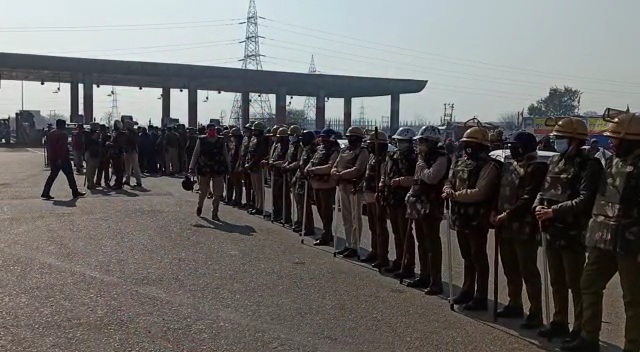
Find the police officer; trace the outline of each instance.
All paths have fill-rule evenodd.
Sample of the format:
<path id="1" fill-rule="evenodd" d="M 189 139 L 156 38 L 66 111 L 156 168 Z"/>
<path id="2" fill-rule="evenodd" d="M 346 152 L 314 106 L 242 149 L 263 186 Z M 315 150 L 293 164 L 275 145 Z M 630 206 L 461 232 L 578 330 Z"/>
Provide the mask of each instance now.
<path id="1" fill-rule="evenodd" d="M 384 269 L 385 273 L 392 274 L 399 279 L 407 279 L 415 276 L 415 244 L 407 216 L 407 208 L 405 200 L 413 183 L 417 159 L 413 144 L 413 139 L 416 135 L 415 131 L 407 127 L 402 127 L 392 137 L 397 150 L 389 153 L 383 169 L 381 185 L 389 219 L 394 237 L 394 242 L 396 250 L 396 257 L 391 266 Z"/>
<path id="2" fill-rule="evenodd" d="M 213 183 L 213 190 L 212 213 L 211 218 L 215 221 L 220 221 L 218 213 L 220 203 L 223 197 L 224 187 L 224 177 L 229 171 L 229 154 L 225 143 L 222 137 L 218 135 L 214 124 L 207 125 L 207 134 L 199 137 L 195 147 L 194 152 L 189 168 L 189 174 L 198 174 L 200 181 L 200 190 L 196 215 L 201 217 L 203 204 L 206 197 L 209 192 L 209 188 Z"/>
<path id="3" fill-rule="evenodd" d="M 241 151 L 243 138 L 241 130 L 235 127 L 230 130 L 230 142 L 229 146 L 230 156 L 230 172 L 227 183 L 227 204 L 235 207 L 242 205 L 242 174 L 239 170 Z"/>
<path id="4" fill-rule="evenodd" d="M 138 132 L 134 130 L 134 125 L 132 121 L 125 121 L 126 135 L 124 160 L 125 168 L 125 177 L 124 184 L 131 186 L 130 180 L 132 173 L 136 180 L 136 187 L 142 187 L 141 176 L 141 172 L 138 160 L 138 145 L 139 137 Z"/>
<path id="5" fill-rule="evenodd" d="M 338 183 L 339 190 L 341 211 L 344 227 L 346 243 L 345 248 L 339 250 L 336 254 L 341 255 L 345 258 L 353 258 L 358 256 L 362 229 L 362 203 L 363 193 L 360 187 L 360 184 L 365 174 L 367 163 L 369 159 L 369 151 L 363 146 L 364 132 L 360 127 L 354 126 L 348 129 L 346 134 L 348 145 L 341 149 L 339 156 L 331 171 L 331 177 L 335 179 Z"/>
<path id="6" fill-rule="evenodd" d="M 500 189 L 497 206 L 497 210 L 492 217 L 492 221 L 496 227 L 495 231 L 499 238 L 499 250 L 504 273 L 507 280 L 509 303 L 497 313 L 498 317 L 507 318 L 522 318 L 524 314 L 522 299 L 523 280 L 526 287 L 527 295 L 531 305 L 528 316 L 521 327 L 525 329 L 539 329 L 542 325 L 542 285 L 540 272 L 537 266 L 537 258 L 538 248 L 537 235 L 539 231 L 537 221 L 531 208 L 544 182 L 548 168 L 546 163 L 537 159 L 537 141 L 535 136 L 528 132 L 522 131 L 514 134 L 508 144 L 511 157 L 514 161 L 504 163 L 502 170 Z"/>
<path id="7" fill-rule="evenodd" d="M 292 228 L 294 232 L 301 232 L 302 218 L 296 209 L 291 209 L 291 192 L 293 184 L 293 179 L 299 167 L 299 161 L 303 149 L 300 142 L 300 136 L 302 133 L 301 127 L 294 125 L 288 128 L 288 141 L 289 145 L 286 157 L 285 158 L 285 162 L 282 168 L 283 169 L 285 188 L 284 186 L 285 208 L 291 213 L 295 210 L 297 215 L 295 223 L 292 224 Z M 287 202 L 290 206 L 286 206 Z"/>
<path id="8" fill-rule="evenodd" d="M 249 147 L 245 161 L 245 169 L 250 172 L 252 187 L 255 197 L 255 207 L 248 212 L 251 214 L 260 216 L 264 214 L 264 203 L 263 176 L 261 167 L 261 163 L 268 157 L 269 148 L 268 150 L 269 137 L 265 136 L 265 125 L 261 122 L 254 122 L 252 129 L 252 135 Z"/>
<path id="9" fill-rule="evenodd" d="M 305 169 L 305 176 L 310 178 L 311 185 L 314 191 L 314 197 L 318 213 L 323 224 L 323 231 L 319 239 L 315 241 L 314 246 L 327 246 L 333 243 L 333 234 L 332 230 L 333 216 L 333 207 L 335 199 L 337 179 L 331 176 L 331 171 L 340 153 L 340 146 L 336 139 L 336 132 L 332 129 L 326 128 L 318 134 L 319 140 L 319 146 L 311 161 Z"/>
<path id="10" fill-rule="evenodd" d="M 95 179 L 96 175 L 100 162 L 100 136 L 98 132 L 99 127 L 99 123 L 91 123 L 89 132 L 85 139 L 85 158 L 87 166 L 86 173 L 86 177 L 87 189 L 91 190 L 96 188 Z"/>
<path id="11" fill-rule="evenodd" d="M 114 122 L 113 135 L 110 147 L 110 154 L 115 180 L 112 189 L 122 189 L 125 170 L 124 159 L 124 151 L 125 151 L 127 135 L 122 129 L 122 122 L 118 120 Z"/>
<path id="12" fill-rule="evenodd" d="M 97 173 L 95 180 L 95 186 L 100 187 L 101 185 L 101 181 L 104 176 L 104 185 L 107 189 L 111 187 L 110 182 L 110 166 L 111 162 L 109 146 L 111 144 L 111 140 L 112 136 L 108 133 L 106 125 L 103 124 L 99 126 L 99 163 Z"/>
<path id="13" fill-rule="evenodd" d="M 283 167 L 286 162 L 286 158 L 289 147 L 289 135 L 287 127 L 280 127 L 274 134 L 275 141 L 273 147 L 271 157 L 269 161 L 269 167 L 271 168 L 273 177 L 272 183 L 273 221 L 287 224 L 291 224 L 291 201 L 290 197 L 285 197 L 283 188 L 285 180 L 284 179 L 286 171 Z"/>
<path id="14" fill-rule="evenodd" d="M 389 234 L 387 226 L 387 222 L 386 199 L 384 199 L 384 192 L 385 186 L 381 183 L 382 173 L 388 149 L 388 139 L 387 134 L 379 130 L 377 136 L 375 132 L 370 133 L 367 139 L 367 148 L 369 152 L 369 159 L 366 166 L 366 170 L 362 186 L 364 193 L 364 197 L 366 204 L 366 211 L 369 229 L 371 234 L 371 241 L 372 251 L 365 257 L 360 260 L 364 263 L 373 263 L 372 266 L 379 269 L 389 266 L 388 252 L 389 250 Z"/>
<path id="15" fill-rule="evenodd" d="M 304 174 L 304 171 L 311 161 L 316 153 L 317 147 L 315 134 L 311 131 L 304 131 L 299 139 L 301 152 L 299 159 L 298 167 L 295 172 L 294 183 L 295 195 L 297 211 L 297 219 L 299 219 L 299 226 L 293 228 L 294 232 L 303 233 L 304 236 L 311 236 L 315 235 L 315 229 L 312 208 L 312 204 L 313 190 L 308 179 Z M 296 164 L 290 164 L 291 169 Z M 302 223 L 304 217 L 305 223 Z M 305 191 L 307 196 L 305 197 Z"/>
<path id="16" fill-rule="evenodd" d="M 451 200 L 451 220 L 454 230 L 456 230 L 459 248 L 464 262 L 464 279 L 461 292 L 452 302 L 457 305 L 463 305 L 464 310 L 475 311 L 487 309 L 489 270 L 489 265 L 487 253 L 487 243 L 491 211 L 498 190 L 501 165 L 499 161 L 489 157 L 490 145 L 489 136 L 486 128 L 479 127 L 472 127 L 465 132 L 461 141 L 464 157 L 456 160 L 452 176 L 445 185 L 443 197 Z"/>
<path id="17" fill-rule="evenodd" d="M 547 239 L 547 248 L 546 252 L 555 312 L 549 325 L 537 333 L 542 337 L 552 338 L 568 336 L 570 342 L 578 338 L 581 330 L 582 314 L 582 299 L 580 284 L 585 258 L 584 236 L 587 229 L 602 173 L 602 163 L 596 159 L 589 157 L 582 147 L 588 139 L 588 127 L 582 119 L 574 117 L 568 117 L 560 120 L 555 126 L 551 135 L 558 154 L 551 157 L 545 183 L 534 204 L 537 219 L 542 225 L 541 232 Z M 569 334 L 568 321 L 569 290 L 571 290 L 574 307 L 574 320 L 573 331 Z"/>
<path id="18" fill-rule="evenodd" d="M 440 226 L 444 213 L 444 201 L 442 197 L 443 188 L 448 177 L 451 164 L 451 160 L 444 150 L 437 147 L 442 140 L 440 130 L 434 126 L 423 126 L 415 137 L 417 154 L 417 162 L 413 179 L 413 184 L 406 198 L 407 202 L 407 215 L 414 220 L 416 239 L 420 264 L 420 275 L 417 279 L 407 283 L 407 287 L 426 288 L 426 295 L 438 295 L 443 292 L 442 277 L 442 247 L 440 235 Z M 406 185 L 406 179 L 395 179 L 396 185 Z"/>
<path id="19" fill-rule="evenodd" d="M 242 133 L 243 137 L 242 141 L 242 145 L 240 153 L 240 160 L 237 165 L 238 172 L 242 173 L 242 180 L 244 184 L 245 201 L 246 202 L 242 204 L 241 208 L 250 210 L 254 208 L 255 204 L 255 196 L 253 191 L 251 178 L 249 170 L 245 168 L 245 161 L 247 158 L 248 153 L 252 136 L 252 124 L 248 122 L 243 128 Z"/>
<path id="20" fill-rule="evenodd" d="M 582 335 L 573 343 L 563 346 L 563 351 L 599 351 L 599 339 L 603 312 L 603 292 L 615 273 L 619 274 L 623 295 L 626 318 L 624 351 L 635 352 L 640 351 L 640 280 L 638 276 L 640 269 L 640 238 L 639 234 L 640 222 L 640 204 L 638 200 L 638 191 L 640 187 L 640 116 L 626 112 L 614 118 L 608 126 L 604 135 L 610 137 L 616 153 L 607 160 L 604 175 L 595 203 L 592 219 L 587 230 L 586 243 L 588 249 L 588 257 L 581 281 L 583 304 Z"/>

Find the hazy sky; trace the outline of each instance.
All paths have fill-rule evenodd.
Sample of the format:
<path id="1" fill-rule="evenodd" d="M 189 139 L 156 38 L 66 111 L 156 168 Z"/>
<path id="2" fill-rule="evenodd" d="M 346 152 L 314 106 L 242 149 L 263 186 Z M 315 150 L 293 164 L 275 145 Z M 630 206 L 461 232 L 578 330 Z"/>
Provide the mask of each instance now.
<path id="1" fill-rule="evenodd" d="M 259 15 L 267 19 L 260 21 L 261 48 L 264 69 L 306 72 L 313 53 L 319 71 L 327 73 L 403 78 L 428 79 L 430 83 L 422 93 L 402 96 L 400 110 L 402 121 L 420 117 L 436 122 L 441 116 L 444 103 L 455 103 L 455 115 L 459 121 L 477 115 L 484 120 L 495 120 L 500 114 L 521 109 L 544 95 L 552 85 L 570 85 L 583 91 L 582 111 L 627 106 L 640 111 L 640 54 L 638 17 L 640 1 L 634 0 L 398 0 L 256 0 Z M 100 58 L 200 64 L 239 67 L 244 45 L 237 43 L 245 34 L 245 26 L 240 23 L 246 15 L 249 0 L 192 0 L 184 1 L 112 0 L 108 1 L 66 0 L 28 0 L 24 1 L 4 1 L 0 7 L 0 51 Z M 149 118 L 158 123 L 161 112 L 159 89 L 118 88 L 120 112 L 145 123 Z M 48 113 L 51 109 L 69 115 L 69 88 L 63 84 L 60 94 L 52 94 L 58 83 L 26 83 L 25 88 L 25 108 Z M 222 111 L 230 112 L 234 94 L 211 94 L 208 104 L 203 102 L 207 92 L 199 92 L 199 121 L 218 117 Z M 3 81 L 0 91 L 0 115 L 13 114 L 20 106 L 20 83 Z M 389 114 L 389 97 L 364 99 L 365 115 L 370 119 Z M 110 87 L 103 87 L 94 91 L 95 115 L 99 117 L 111 108 Z M 172 115 L 186 122 L 187 93 L 172 92 Z M 327 103 L 327 116 L 341 116 L 343 101 L 336 99 Z M 295 97 L 291 106 L 302 109 L 305 98 Z M 355 100 L 353 116 L 358 117 L 362 100 Z"/>

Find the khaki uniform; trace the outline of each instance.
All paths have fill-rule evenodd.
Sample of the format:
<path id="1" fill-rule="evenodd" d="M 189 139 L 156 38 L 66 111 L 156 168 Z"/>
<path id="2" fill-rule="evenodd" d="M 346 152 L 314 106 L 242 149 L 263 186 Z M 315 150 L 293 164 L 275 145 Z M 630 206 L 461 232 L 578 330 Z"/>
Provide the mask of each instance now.
<path id="1" fill-rule="evenodd" d="M 294 179 L 294 184 L 297 213 L 297 218 L 299 221 L 301 227 L 302 225 L 303 217 L 307 217 L 303 220 L 305 220 L 304 228 L 301 228 L 305 236 L 313 235 L 315 231 L 314 220 L 311 203 L 312 204 L 313 190 L 308 179 L 304 174 L 304 171 L 310 163 L 316 152 L 316 146 L 315 143 L 303 148 L 298 148 L 301 154 L 297 163 L 291 164 L 291 168 L 297 164 L 297 170 Z M 305 191 L 307 195 L 305 204 Z"/>
<path id="2" fill-rule="evenodd" d="M 296 220 L 293 224 L 294 229 L 302 226 L 302 214 L 299 212 L 298 201 L 296 197 L 296 209 L 292 209 L 291 200 L 292 193 L 295 198 L 296 177 L 295 177 L 300 165 L 300 159 L 303 149 L 299 138 L 298 140 L 289 143 L 289 145 L 285 160 L 286 160 L 283 166 L 285 179 L 285 185 L 284 189 L 285 193 L 285 202 L 289 201 L 289 207 L 285 208 L 292 214 L 295 210 Z"/>
<path id="3" fill-rule="evenodd" d="M 458 243 L 461 255 L 464 261 L 464 280 L 458 302 L 462 303 L 469 301 L 474 295 L 478 302 L 487 300 L 488 296 L 489 265 L 487 251 L 487 242 L 490 212 L 499 186 L 500 163 L 484 154 L 476 160 L 468 159 L 457 159 L 454 168 L 452 176 L 445 186 L 455 192 L 451 200 L 451 222 L 454 230 L 456 230 Z"/>
<path id="4" fill-rule="evenodd" d="M 242 136 L 232 136 L 229 149 L 230 161 L 230 172 L 227 183 L 227 201 L 232 202 L 236 205 L 242 205 L 242 180 L 243 174 L 240 170 L 242 161 L 240 158 L 242 145 Z"/>
<path id="5" fill-rule="evenodd" d="M 415 222 L 416 241 L 418 245 L 418 252 L 420 264 L 420 279 L 429 281 L 431 291 L 442 292 L 442 247 L 440 233 L 440 226 L 444 213 L 444 202 L 441 196 L 451 165 L 451 160 L 444 151 L 436 149 L 428 151 L 425 155 L 419 155 L 416 166 L 411 189 L 407 197 L 407 217 Z"/>
<path id="6" fill-rule="evenodd" d="M 542 222 L 541 232 L 547 239 L 547 255 L 550 283 L 552 291 L 554 306 L 552 324 L 568 326 L 569 290 L 571 291 L 574 308 L 574 323 L 573 328 L 576 332 L 581 330 L 582 314 L 582 296 L 580 286 L 580 281 L 583 271 L 585 260 L 584 236 L 586 232 L 598 189 L 599 180 L 602 174 L 602 166 L 599 160 L 588 157 L 584 151 L 580 150 L 575 156 L 569 157 L 558 155 L 553 156 L 549 161 L 549 170 L 546 177 L 545 183 L 534 204 L 534 209 L 538 206 L 544 206 L 552 209 L 554 217 L 548 221 Z"/>
<path id="7" fill-rule="evenodd" d="M 288 141 L 281 143 L 276 141 L 273 145 L 269 163 L 272 173 L 272 183 L 271 192 L 272 190 L 273 217 L 274 221 L 280 221 L 284 220 L 284 223 L 291 223 L 291 200 L 290 196 L 285 197 L 285 193 L 289 195 L 289 190 L 288 185 L 285 185 L 285 173 L 283 169 L 289 147 Z M 286 186 L 286 190 L 282 189 Z"/>
<path id="8" fill-rule="evenodd" d="M 626 318 L 624 351 L 640 351 L 640 280 L 638 276 L 640 269 L 640 204 L 637 199 L 640 188 L 640 153 L 637 152 L 628 158 L 622 159 L 613 156 L 607 160 L 605 178 L 598 193 L 593 211 L 593 215 L 586 237 L 586 244 L 590 250 L 581 282 L 584 312 L 582 323 L 582 336 L 589 341 L 598 341 L 601 329 L 603 291 L 616 273 L 620 275 Z"/>
<path id="9" fill-rule="evenodd" d="M 264 191 L 263 187 L 264 183 L 261 162 L 268 157 L 268 137 L 262 135 L 260 136 L 253 136 L 250 143 L 246 161 L 246 168 L 250 172 L 252 187 L 255 192 L 255 208 L 259 211 L 264 212 Z"/>
<path id="10" fill-rule="evenodd" d="M 324 242 L 333 242 L 332 226 L 333 220 L 333 208 L 337 181 L 331 177 L 331 171 L 340 153 L 339 144 L 332 140 L 329 144 L 323 144 L 319 146 L 311 161 L 304 171 L 309 174 L 311 185 L 314 191 L 314 195 L 317 209 L 323 225 L 323 231 L 320 240 Z"/>
<path id="11" fill-rule="evenodd" d="M 381 182 L 384 195 L 384 201 L 394 237 L 394 241 L 396 252 L 396 257 L 392 265 L 396 269 L 408 272 L 414 271 L 415 263 L 415 246 L 414 239 L 409 226 L 409 220 L 406 216 L 407 214 L 406 197 L 409 192 L 413 182 L 417 160 L 416 155 L 412 149 L 404 153 L 400 150 L 388 153 L 383 169 Z M 391 187 L 391 181 L 395 179 L 400 179 L 400 185 L 395 187 Z"/>
<path id="12" fill-rule="evenodd" d="M 346 248 L 359 249 L 362 230 L 362 211 L 363 193 L 360 188 L 360 184 L 366 170 L 366 166 L 369 159 L 369 152 L 364 146 L 357 147 L 346 147 L 341 150 L 338 158 L 332 170 L 332 174 L 337 173 L 338 185 L 340 196 L 341 211 L 344 227 L 346 243 Z"/>
<path id="13" fill-rule="evenodd" d="M 255 195 L 253 191 L 250 171 L 244 168 L 247 158 L 250 146 L 251 138 L 250 134 L 243 137 L 242 142 L 240 153 L 240 159 L 237 165 L 237 169 L 236 170 L 242 174 L 242 180 L 244 181 L 245 195 L 245 202 L 249 208 L 255 206 Z"/>
<path id="14" fill-rule="evenodd" d="M 523 280 L 526 287 L 527 295 L 531 305 L 529 314 L 542 320 L 542 286 L 541 275 L 537 265 L 538 242 L 537 237 L 539 230 L 537 221 L 531 208 L 544 183 L 548 168 L 546 163 L 537 161 L 537 154 L 529 154 L 520 164 L 514 161 L 503 164 L 499 197 L 496 215 L 506 214 L 504 222 L 497 226 L 495 230 L 499 238 L 499 250 L 504 273 L 507 281 L 509 301 L 508 306 L 522 309 L 522 300 Z"/>

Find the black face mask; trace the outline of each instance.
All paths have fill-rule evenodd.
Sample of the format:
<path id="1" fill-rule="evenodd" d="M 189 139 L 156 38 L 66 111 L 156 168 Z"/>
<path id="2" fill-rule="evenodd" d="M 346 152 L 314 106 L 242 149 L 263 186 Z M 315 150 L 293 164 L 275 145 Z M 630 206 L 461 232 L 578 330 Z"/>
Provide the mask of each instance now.
<path id="1" fill-rule="evenodd" d="M 362 144 L 362 138 L 358 137 L 348 137 L 347 139 L 349 146 L 358 146 Z"/>
<path id="2" fill-rule="evenodd" d="M 486 149 L 479 145 L 475 145 L 468 143 L 470 144 L 466 144 L 462 147 L 464 148 L 464 152 L 468 158 L 473 160 L 479 158 L 484 154 L 485 150 Z"/>
<path id="3" fill-rule="evenodd" d="M 525 155 L 522 149 L 517 145 L 510 145 L 509 148 L 510 154 L 512 159 L 516 161 L 520 161 L 524 159 L 524 155 Z"/>

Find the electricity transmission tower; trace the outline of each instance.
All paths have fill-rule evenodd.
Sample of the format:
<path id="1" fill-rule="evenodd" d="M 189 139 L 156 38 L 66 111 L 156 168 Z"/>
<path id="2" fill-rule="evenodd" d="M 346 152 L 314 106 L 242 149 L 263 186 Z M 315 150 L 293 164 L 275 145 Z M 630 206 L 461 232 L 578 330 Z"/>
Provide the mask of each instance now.
<path id="1" fill-rule="evenodd" d="M 310 129 L 316 125 L 311 121 L 315 121 L 316 113 L 316 97 L 306 97 L 304 105 L 305 117 L 303 129 Z M 317 73 L 317 69 L 315 63 L 314 57 L 312 54 L 310 64 L 308 72 L 309 74 L 313 74 Z"/>
<path id="2" fill-rule="evenodd" d="M 240 43 L 245 43 L 244 52 L 244 56 L 242 60 L 242 69 L 248 69 L 263 70 L 260 51 L 260 38 L 258 30 L 258 15 L 255 0 L 250 0 L 246 23 L 246 35 L 245 40 Z M 250 94 L 250 111 L 254 112 L 256 120 L 264 121 L 273 115 L 270 101 L 268 95 L 256 94 Z M 241 125 L 242 113 L 241 94 L 236 94 L 231 111 L 230 120 L 232 124 Z"/>
<path id="3" fill-rule="evenodd" d="M 358 121 L 357 121 L 356 125 L 359 126 L 366 126 L 367 122 L 365 119 L 365 114 L 364 103 L 362 100 L 361 103 Z"/>
<path id="4" fill-rule="evenodd" d="M 112 126 L 112 122 L 115 120 L 119 119 L 120 113 L 119 114 L 118 101 L 118 96 L 116 88 L 112 86 L 110 92 L 107 97 L 111 97 L 111 110 L 104 119 L 106 121 L 102 121 L 108 126 Z"/>

